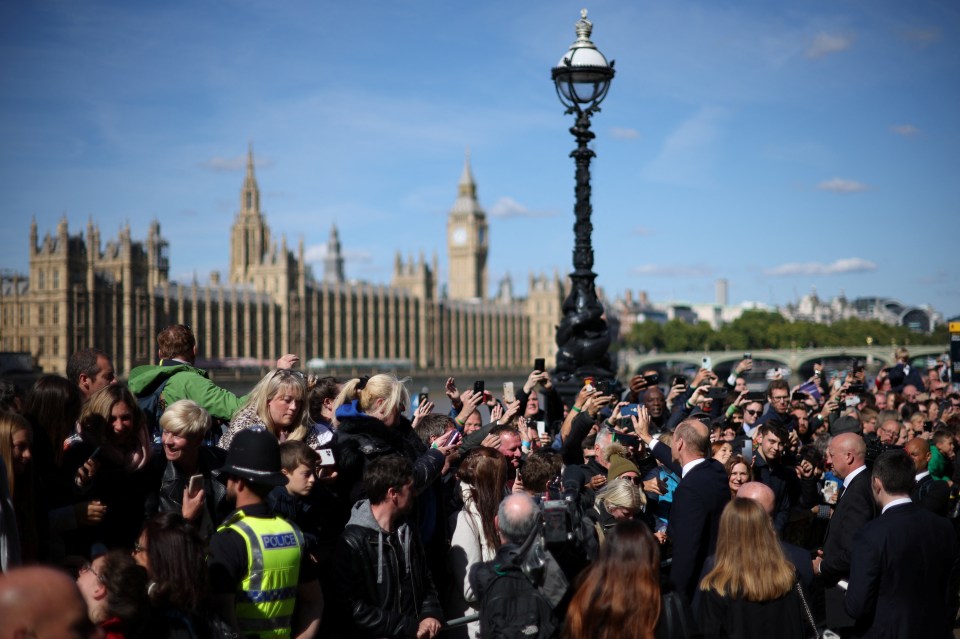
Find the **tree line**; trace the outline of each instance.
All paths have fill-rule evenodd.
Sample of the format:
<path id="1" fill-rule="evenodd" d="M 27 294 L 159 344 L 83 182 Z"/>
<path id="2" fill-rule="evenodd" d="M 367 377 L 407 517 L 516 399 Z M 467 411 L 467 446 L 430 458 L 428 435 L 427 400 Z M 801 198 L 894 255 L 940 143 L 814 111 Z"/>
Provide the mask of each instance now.
<path id="1" fill-rule="evenodd" d="M 915 332 L 905 327 L 891 326 L 876 320 L 844 319 L 828 325 L 806 321 L 790 322 L 778 313 L 760 310 L 747 310 L 739 318 L 714 331 L 707 322 L 689 323 L 675 319 L 662 324 L 654 321 L 647 321 L 633 325 L 623 341 L 623 347 L 645 351 L 656 350 L 666 352 L 744 350 L 866 346 L 870 337 L 874 346 L 895 345 L 948 345 L 950 339 L 947 324 L 940 324 L 931 334 Z"/>

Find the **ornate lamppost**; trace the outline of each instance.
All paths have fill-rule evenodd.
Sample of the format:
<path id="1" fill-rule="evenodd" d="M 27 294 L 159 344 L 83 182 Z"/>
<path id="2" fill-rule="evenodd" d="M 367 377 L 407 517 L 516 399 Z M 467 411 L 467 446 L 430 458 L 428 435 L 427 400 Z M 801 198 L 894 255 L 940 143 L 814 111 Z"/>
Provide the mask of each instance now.
<path id="1" fill-rule="evenodd" d="M 558 350 L 556 362 L 555 381 L 565 399 L 577 393 L 585 378 L 592 377 L 597 381 L 606 380 L 616 385 L 608 351 L 611 339 L 605 319 L 603 306 L 597 297 L 595 283 L 596 274 L 592 271 L 594 260 L 592 245 L 590 162 L 596 153 L 587 145 L 596 136 L 590 129 L 590 119 L 605 97 L 614 74 L 614 60 L 609 62 L 590 40 L 593 25 L 586 17 L 588 12 L 584 8 L 576 25 L 577 39 L 552 70 L 552 77 L 560 100 L 566 108 L 565 114 L 576 114 L 576 123 L 570 130 L 577 142 L 577 148 L 570 154 L 576 165 L 575 241 L 573 255 L 572 288 L 562 307 L 564 316 L 557 330 L 556 339 Z"/>

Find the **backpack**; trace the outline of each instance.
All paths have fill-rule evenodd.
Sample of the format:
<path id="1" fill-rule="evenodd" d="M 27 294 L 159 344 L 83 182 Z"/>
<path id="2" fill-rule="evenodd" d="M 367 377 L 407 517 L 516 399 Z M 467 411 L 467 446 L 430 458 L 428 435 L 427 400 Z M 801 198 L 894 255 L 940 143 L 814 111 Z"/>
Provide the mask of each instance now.
<path id="1" fill-rule="evenodd" d="M 560 628 L 553 612 L 553 606 L 517 565 L 493 566 L 497 574 L 487 587 L 479 604 L 480 613 L 480 636 L 484 639 L 552 639 L 558 636 Z"/>
<path id="2" fill-rule="evenodd" d="M 160 417 L 166 408 L 166 404 L 162 397 L 162 393 L 171 376 L 163 380 L 151 393 L 137 397 L 138 406 L 145 415 L 148 428 L 152 441 L 156 444 L 160 443 L 161 429 L 159 422 Z"/>

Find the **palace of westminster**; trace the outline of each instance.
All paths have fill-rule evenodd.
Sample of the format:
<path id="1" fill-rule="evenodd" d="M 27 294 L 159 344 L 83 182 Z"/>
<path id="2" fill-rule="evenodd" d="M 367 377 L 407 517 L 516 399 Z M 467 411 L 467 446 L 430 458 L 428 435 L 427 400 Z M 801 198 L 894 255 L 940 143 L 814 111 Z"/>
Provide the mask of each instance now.
<path id="1" fill-rule="evenodd" d="M 304 362 L 316 358 L 332 362 L 404 362 L 421 371 L 527 370 L 536 356 L 553 363 L 555 326 L 560 320 L 565 286 L 558 276 L 530 276 L 527 298 L 514 299 L 509 279 L 501 282 L 497 296 L 488 297 L 487 260 L 489 237 L 486 215 L 478 202 L 470 164 L 466 163 L 447 222 L 449 275 L 446 290 L 440 289 L 436 257 L 431 260 L 396 257 L 390 285 L 345 281 L 337 228 L 331 230 L 321 279 L 316 279 L 305 260 L 302 238 L 296 252 L 289 250 L 284 237 L 278 245 L 260 208 L 260 194 L 251 150 L 240 195 L 240 209 L 232 226 L 228 282 L 215 272 L 207 284 L 170 282 L 168 246 L 155 219 L 150 225 L 145 242 L 132 239 L 129 225 L 103 247 L 98 226 L 89 221 L 85 234 L 71 235 L 65 218 L 40 241 L 35 219 L 30 229 L 29 276 L 4 271 L 0 285 L 0 350 L 30 352 L 44 371 L 64 373 L 71 352 L 93 346 L 112 353 L 118 374 L 125 375 L 135 366 L 156 361 L 155 335 L 169 323 L 189 324 L 197 335 L 200 365 L 266 365 L 282 353 L 298 353 Z"/>

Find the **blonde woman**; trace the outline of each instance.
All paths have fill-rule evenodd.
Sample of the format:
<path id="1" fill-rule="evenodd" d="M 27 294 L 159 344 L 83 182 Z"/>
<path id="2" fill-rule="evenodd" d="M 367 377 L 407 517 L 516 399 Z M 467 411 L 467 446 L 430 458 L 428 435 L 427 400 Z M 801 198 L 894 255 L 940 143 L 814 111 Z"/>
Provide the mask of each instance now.
<path id="1" fill-rule="evenodd" d="M 339 494 L 351 506 L 364 497 L 362 483 L 363 472 L 368 463 L 381 456 L 399 453 L 413 463 L 415 489 L 418 493 L 440 476 L 449 448 L 428 448 L 421 442 L 403 413 L 409 402 L 409 394 L 402 381 L 389 374 L 378 374 L 371 377 L 354 378 L 344 383 L 334 403 L 334 415 L 333 424 L 337 434 L 334 450 L 339 473 Z"/>
<path id="2" fill-rule="evenodd" d="M 743 498 L 733 498 L 724 509 L 720 521 L 714 566 L 701 581 L 697 617 L 706 637 L 727 637 L 731 638 L 776 637 L 780 639 L 803 639 L 808 625 L 798 589 L 794 567 L 784 554 L 773 527 L 771 519 L 757 502 Z"/>
<path id="3" fill-rule="evenodd" d="M 307 387 L 303 373 L 289 369 L 275 369 L 262 378 L 247 397 L 246 403 L 234 415 L 227 430 L 222 436 L 218 444 L 220 448 L 227 449 L 235 435 L 242 430 L 252 428 L 263 428 L 274 434 L 281 442 L 289 440 L 303 441 L 316 450 L 332 440 L 332 432 L 324 426 L 313 423 L 307 409 Z"/>
<path id="4" fill-rule="evenodd" d="M 620 521 L 626 521 L 641 518 L 646 504 L 645 496 L 638 486 L 629 478 L 621 477 L 610 480 L 606 486 L 597 493 L 593 507 L 586 511 L 583 518 L 585 549 L 588 558 L 591 562 L 596 558 L 608 532 Z"/>

